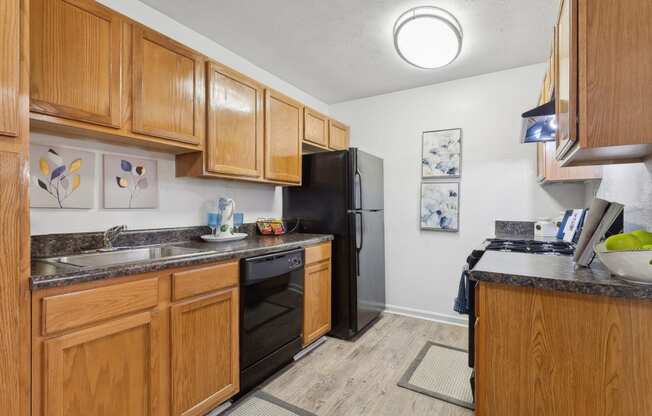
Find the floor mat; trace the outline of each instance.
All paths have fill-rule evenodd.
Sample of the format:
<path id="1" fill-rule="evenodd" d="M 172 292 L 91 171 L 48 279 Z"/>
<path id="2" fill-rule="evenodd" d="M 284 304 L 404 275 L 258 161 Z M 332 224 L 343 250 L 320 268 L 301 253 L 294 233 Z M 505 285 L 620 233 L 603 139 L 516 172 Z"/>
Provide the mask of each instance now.
<path id="1" fill-rule="evenodd" d="M 297 407 L 268 394 L 262 391 L 257 391 L 245 397 L 244 397 L 233 407 L 227 411 L 224 415 L 233 416 L 316 416 L 316 415 L 303 409 Z"/>
<path id="2" fill-rule="evenodd" d="M 474 409 L 472 393 L 469 380 L 473 370 L 468 367 L 468 355 L 466 351 L 428 341 L 397 384 L 400 386 L 469 409 Z"/>

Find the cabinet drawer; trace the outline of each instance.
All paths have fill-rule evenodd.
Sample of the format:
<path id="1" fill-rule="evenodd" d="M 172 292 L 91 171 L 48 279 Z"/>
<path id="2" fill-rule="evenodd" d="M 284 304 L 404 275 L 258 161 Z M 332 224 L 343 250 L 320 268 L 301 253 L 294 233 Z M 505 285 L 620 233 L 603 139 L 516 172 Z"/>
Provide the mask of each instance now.
<path id="1" fill-rule="evenodd" d="M 317 245 L 308 247 L 305 248 L 305 264 L 308 265 L 329 259 L 331 256 L 331 242 L 328 242 Z"/>
<path id="2" fill-rule="evenodd" d="M 218 290 L 237 285 L 239 282 L 239 262 L 235 260 L 207 267 L 179 272 L 173 274 L 173 299 L 178 300 L 208 292 Z"/>
<path id="3" fill-rule="evenodd" d="M 158 278 L 148 279 L 87 290 L 43 298 L 43 333 L 46 335 L 137 311 L 156 307 L 158 300 Z"/>

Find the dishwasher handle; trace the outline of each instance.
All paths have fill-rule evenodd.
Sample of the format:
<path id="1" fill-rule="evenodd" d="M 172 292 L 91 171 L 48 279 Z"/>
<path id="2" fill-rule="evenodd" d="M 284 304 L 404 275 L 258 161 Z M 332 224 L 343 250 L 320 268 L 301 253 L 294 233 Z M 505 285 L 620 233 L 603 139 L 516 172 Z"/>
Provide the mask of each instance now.
<path id="1" fill-rule="evenodd" d="M 304 269 L 305 257 L 305 250 L 302 248 L 297 249 L 242 259 L 241 285 L 248 285 L 275 278 L 295 271 Z"/>

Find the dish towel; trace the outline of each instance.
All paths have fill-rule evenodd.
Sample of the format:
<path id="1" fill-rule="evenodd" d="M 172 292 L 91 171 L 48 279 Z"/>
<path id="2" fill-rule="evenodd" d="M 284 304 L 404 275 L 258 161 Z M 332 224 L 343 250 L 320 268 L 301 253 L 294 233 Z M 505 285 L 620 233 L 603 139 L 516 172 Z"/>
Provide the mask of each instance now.
<path id="1" fill-rule="evenodd" d="M 459 313 L 468 315 L 470 311 L 469 290 L 469 270 L 468 265 L 465 265 L 461 274 L 457 297 L 455 299 L 454 306 L 454 310 Z"/>

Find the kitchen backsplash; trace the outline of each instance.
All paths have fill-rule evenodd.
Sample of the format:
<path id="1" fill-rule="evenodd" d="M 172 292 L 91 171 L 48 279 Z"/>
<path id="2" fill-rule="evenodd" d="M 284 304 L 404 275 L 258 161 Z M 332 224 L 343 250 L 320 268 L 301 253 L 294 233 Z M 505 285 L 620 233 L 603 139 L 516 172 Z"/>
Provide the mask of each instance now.
<path id="1" fill-rule="evenodd" d="M 197 226 L 206 224 L 207 212 L 214 207 L 215 201 L 221 196 L 233 198 L 236 204 L 236 211 L 245 213 L 245 222 L 253 222 L 260 217 L 279 217 L 282 213 L 282 191 L 280 187 L 266 185 L 214 179 L 186 178 L 176 178 L 175 173 L 175 162 L 174 155 L 103 143 L 83 138 L 63 137 L 36 132 L 31 133 L 31 144 L 65 147 L 95 153 L 95 176 L 93 209 L 31 208 L 30 213 L 32 235 L 63 233 L 103 231 L 112 226 L 124 224 L 130 229 L 149 229 L 153 228 Z M 103 209 L 102 176 L 103 178 L 102 154 L 112 154 L 156 160 L 158 164 L 159 199 L 158 208 L 152 209 Z"/>
<path id="2" fill-rule="evenodd" d="M 625 205 L 625 230 L 629 231 L 640 228 L 652 229 L 652 159 L 644 163 L 603 166 L 603 178 L 600 183 L 592 186 L 591 194 L 607 200 L 619 202 Z"/>

